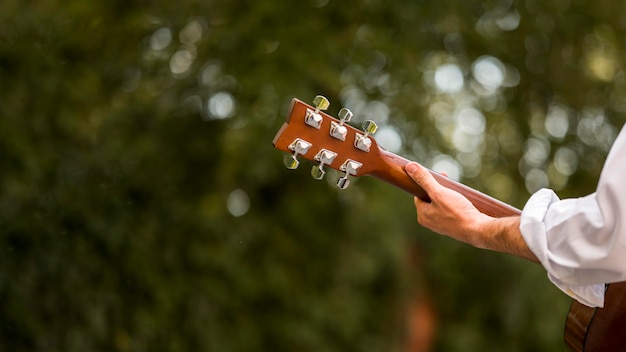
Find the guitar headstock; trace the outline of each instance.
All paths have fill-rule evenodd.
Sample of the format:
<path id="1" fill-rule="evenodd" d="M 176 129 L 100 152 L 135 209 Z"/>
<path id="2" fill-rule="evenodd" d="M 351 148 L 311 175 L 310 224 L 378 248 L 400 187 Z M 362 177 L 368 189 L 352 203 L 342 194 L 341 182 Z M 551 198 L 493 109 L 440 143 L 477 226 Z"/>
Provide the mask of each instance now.
<path id="1" fill-rule="evenodd" d="M 323 112 L 330 104 L 325 97 L 317 95 L 313 101 L 314 106 L 309 105 L 297 99 L 292 100 L 287 119 L 273 140 L 274 147 L 288 153 L 284 158 L 285 166 L 290 169 L 296 169 L 300 164 L 298 156 L 314 162 L 311 172 L 313 179 L 322 180 L 326 172 L 325 167 L 336 169 L 344 174 L 337 180 L 337 186 L 341 189 L 347 188 L 350 182 L 349 176 L 361 176 L 374 172 L 378 166 L 380 148 L 375 140 L 371 135 L 376 132 L 377 126 L 373 121 L 368 120 L 363 125 L 363 132 L 347 124 L 354 114 L 345 108 L 341 109 L 338 114 L 338 119 Z"/>

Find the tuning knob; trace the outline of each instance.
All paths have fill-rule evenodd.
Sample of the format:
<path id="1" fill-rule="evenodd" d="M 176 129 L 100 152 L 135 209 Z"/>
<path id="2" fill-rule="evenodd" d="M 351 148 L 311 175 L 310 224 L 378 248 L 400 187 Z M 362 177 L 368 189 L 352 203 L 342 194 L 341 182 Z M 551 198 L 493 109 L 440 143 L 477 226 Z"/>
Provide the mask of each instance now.
<path id="1" fill-rule="evenodd" d="M 375 122 L 371 120 L 368 120 L 363 123 L 362 127 L 363 127 L 364 134 L 358 134 L 357 132 L 355 139 L 355 144 L 354 142 L 355 147 L 365 152 L 369 152 L 371 147 L 372 142 L 368 135 L 373 134 L 377 131 L 378 127 Z"/>
<path id="2" fill-rule="evenodd" d="M 307 153 L 310 148 L 311 148 L 312 144 L 304 140 L 297 138 L 287 148 L 295 153 L 285 155 L 283 162 L 285 166 L 289 169 L 295 169 L 299 166 L 299 162 L 296 155 L 302 155 Z"/>
<path id="3" fill-rule="evenodd" d="M 339 123 L 332 121 L 331 124 L 330 135 L 333 137 L 342 141 L 345 141 L 347 133 L 347 129 L 344 125 L 345 122 L 349 122 L 354 114 L 347 108 L 343 108 L 339 111 L 338 116 L 340 120 Z"/>
<path id="4" fill-rule="evenodd" d="M 322 110 L 326 110 L 330 105 L 329 101 L 325 96 L 317 95 L 313 100 L 313 105 L 315 106 L 315 110 L 307 109 L 305 116 L 305 123 L 315 128 L 320 129 L 321 125 L 323 119 L 319 112 Z"/>
<path id="5" fill-rule="evenodd" d="M 323 170 L 324 165 L 328 165 L 332 163 L 338 154 L 326 149 L 321 149 L 315 156 L 313 159 L 321 163 L 319 165 L 315 165 L 312 167 L 311 174 L 313 178 L 319 180 L 323 179 L 325 172 L 324 168 Z"/>
<path id="6" fill-rule="evenodd" d="M 347 159 L 340 167 L 340 171 L 346 172 L 344 173 L 346 174 L 338 179 L 337 186 L 341 189 L 345 189 L 350 185 L 349 175 L 355 175 L 359 172 L 357 171 L 362 167 L 362 163 L 351 159 Z"/>

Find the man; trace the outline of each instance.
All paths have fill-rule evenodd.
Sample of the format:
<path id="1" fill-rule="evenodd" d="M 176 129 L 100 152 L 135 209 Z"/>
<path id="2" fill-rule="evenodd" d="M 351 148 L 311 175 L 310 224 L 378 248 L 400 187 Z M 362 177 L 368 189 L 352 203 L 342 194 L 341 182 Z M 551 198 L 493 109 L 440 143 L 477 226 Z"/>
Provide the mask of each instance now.
<path id="1" fill-rule="evenodd" d="M 600 176 L 596 192 L 581 198 L 560 200 L 552 190 L 543 189 L 533 194 L 524 207 L 521 216 L 502 218 L 494 218 L 481 213 L 461 194 L 440 185 L 425 168 L 414 162 L 405 165 L 405 172 L 426 191 L 432 201 L 425 202 L 416 197 L 414 201 L 417 211 L 419 224 L 439 233 L 480 248 L 498 251 L 519 256 L 542 264 L 547 271 L 550 279 L 556 286 L 581 303 L 593 307 L 602 307 L 604 303 L 604 289 L 606 283 L 626 281 L 626 128 L 622 128 L 608 156 Z"/>

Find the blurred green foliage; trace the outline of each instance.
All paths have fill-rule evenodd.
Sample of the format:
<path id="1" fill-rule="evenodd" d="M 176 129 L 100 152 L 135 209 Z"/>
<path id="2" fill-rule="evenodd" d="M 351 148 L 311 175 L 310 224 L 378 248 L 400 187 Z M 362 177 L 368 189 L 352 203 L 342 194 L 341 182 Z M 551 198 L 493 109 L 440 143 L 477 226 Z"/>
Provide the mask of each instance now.
<path id="1" fill-rule="evenodd" d="M 406 335 L 405 308 L 415 295 L 429 295 L 438 316 L 434 351 L 551 351 L 563 349 L 562 331 L 569 300 L 549 284 L 541 268 L 518 259 L 478 250 L 434 235 L 417 226 L 411 197 L 389 186 L 364 177 L 341 193 L 330 182 L 313 182 L 306 170 L 286 171 L 270 142 L 285 116 L 291 97 L 309 100 L 318 93 L 330 97 L 333 115 L 343 104 L 355 111 L 356 120 L 373 117 L 402 141 L 396 153 L 458 173 L 463 182 L 521 207 L 531 191 L 552 186 L 564 197 L 591 193 L 611 140 L 624 121 L 626 82 L 624 71 L 624 3 L 612 0 L 438 1 L 319 0 L 293 1 L 23 1 L 7 0 L 0 4 L 0 350 L 18 351 L 402 351 Z"/>

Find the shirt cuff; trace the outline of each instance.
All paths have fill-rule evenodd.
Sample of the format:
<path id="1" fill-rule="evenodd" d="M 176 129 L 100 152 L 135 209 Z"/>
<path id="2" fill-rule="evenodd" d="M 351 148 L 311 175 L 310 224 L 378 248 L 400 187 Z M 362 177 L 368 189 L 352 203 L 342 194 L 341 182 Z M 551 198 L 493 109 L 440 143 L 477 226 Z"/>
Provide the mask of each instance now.
<path id="1" fill-rule="evenodd" d="M 526 243 L 531 250 L 537 257 L 543 266 L 550 272 L 550 262 L 548 256 L 548 246 L 547 233 L 544 221 L 545 216 L 549 209 L 550 205 L 560 200 L 556 194 L 551 189 L 541 189 L 532 195 L 524 207 L 520 219 L 520 231 Z"/>
<path id="2" fill-rule="evenodd" d="M 604 285 L 600 284 L 579 286 L 566 284 L 553 275 L 556 271 L 549 258 L 549 254 L 547 234 L 546 228 L 544 222 L 545 215 L 552 204 L 561 200 L 551 189 L 542 189 L 532 195 L 524 207 L 520 221 L 520 231 L 526 243 L 530 249 L 536 256 L 542 265 L 547 271 L 550 281 L 561 290 L 581 303 L 591 307 L 602 307 L 604 303 Z"/>

